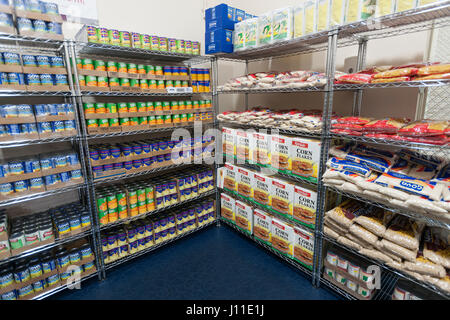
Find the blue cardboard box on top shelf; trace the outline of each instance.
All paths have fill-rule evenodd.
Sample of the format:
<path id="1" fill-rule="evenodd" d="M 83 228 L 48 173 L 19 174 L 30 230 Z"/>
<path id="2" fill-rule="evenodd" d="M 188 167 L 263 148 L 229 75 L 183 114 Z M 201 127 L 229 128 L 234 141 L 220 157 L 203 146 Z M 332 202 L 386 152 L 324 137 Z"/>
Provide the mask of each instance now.
<path id="1" fill-rule="evenodd" d="M 211 42 L 213 43 L 206 44 L 205 47 L 205 54 L 224 53 L 232 53 L 233 51 L 233 44 L 229 44 L 221 42 Z"/>
<path id="2" fill-rule="evenodd" d="M 226 29 L 215 29 L 205 33 L 205 54 L 209 54 L 221 52 L 229 53 L 233 52 L 233 31 Z"/>
<path id="3" fill-rule="evenodd" d="M 217 6 L 207 9 L 205 15 L 205 29 L 207 32 L 216 29 L 221 28 L 223 29 L 234 30 L 234 24 L 237 22 L 242 22 L 245 18 L 245 11 L 243 10 L 231 7 L 225 4 L 221 4 Z"/>

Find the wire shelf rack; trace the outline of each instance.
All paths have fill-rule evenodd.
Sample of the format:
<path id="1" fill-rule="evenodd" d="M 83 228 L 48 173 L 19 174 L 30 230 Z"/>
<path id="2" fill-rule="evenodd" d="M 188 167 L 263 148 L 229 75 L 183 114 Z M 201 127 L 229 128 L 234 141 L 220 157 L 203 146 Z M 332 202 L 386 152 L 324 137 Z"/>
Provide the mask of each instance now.
<path id="1" fill-rule="evenodd" d="M 377 260 L 368 257 L 362 254 L 357 251 L 339 243 L 333 239 L 322 233 L 323 239 L 332 244 L 341 248 L 342 248 L 351 253 L 369 261 L 374 264 L 379 266 L 389 273 L 390 273 L 398 278 L 402 278 L 412 282 L 424 288 L 431 290 L 437 294 L 441 297 L 446 299 L 450 299 L 450 293 L 445 292 L 435 286 L 431 284 L 417 279 L 401 271 L 388 266 L 381 262 Z"/>
<path id="2" fill-rule="evenodd" d="M 325 86 L 307 86 L 309 87 L 299 88 L 279 88 L 257 89 L 245 89 L 223 90 L 224 89 L 216 91 L 220 94 L 239 94 L 244 93 L 253 94 L 276 93 L 285 93 L 308 92 L 326 92 Z"/>
<path id="3" fill-rule="evenodd" d="M 262 205 L 255 202 L 250 201 L 241 195 L 237 194 L 235 194 L 225 189 L 219 189 L 221 193 L 224 193 L 231 197 L 243 202 L 254 208 L 257 208 L 264 211 L 274 215 L 279 219 L 290 224 L 294 224 L 294 225 L 302 227 L 306 227 L 313 231 L 314 230 L 314 226 L 312 226 L 298 222 L 292 219 L 290 219 L 274 210 L 269 210 L 265 207 Z"/>
<path id="4" fill-rule="evenodd" d="M 19 147 L 31 145 L 36 145 L 54 143 L 65 142 L 69 142 L 74 141 L 79 139 L 79 137 L 77 136 L 73 136 L 71 137 L 51 138 L 47 139 L 25 140 L 20 140 L 8 141 L 0 142 L 0 148 L 6 148 Z"/>
<path id="5" fill-rule="evenodd" d="M 52 196 L 68 192 L 75 191 L 86 188 L 86 184 L 82 184 L 74 185 L 54 190 L 49 190 L 42 192 L 34 194 L 18 197 L 0 201 L 0 207 L 8 205 L 11 205 L 29 201 L 40 199 L 45 197 Z"/>
<path id="6" fill-rule="evenodd" d="M 46 49 L 52 49 L 56 51 L 60 50 L 63 44 L 63 41 L 44 38 L 26 36 L 22 35 L 9 34 L 5 33 L 0 33 L 0 41 L 7 44 L 24 46 L 33 47 L 38 47 Z"/>
<path id="7" fill-rule="evenodd" d="M 214 189 L 210 191 L 206 192 L 199 195 L 193 198 L 171 205 L 158 209 L 141 214 L 140 214 L 136 216 L 123 219 L 119 220 L 115 222 L 100 226 L 100 231 L 109 229 L 122 224 L 129 223 L 129 222 L 145 218 L 146 217 L 155 215 L 159 213 L 164 212 L 168 210 L 180 207 L 189 203 L 191 203 L 197 200 L 203 199 L 215 194 L 215 193 Z"/>
<path id="8" fill-rule="evenodd" d="M 13 90 L 7 90 L 0 88 L 0 97 L 16 97 L 29 96 L 33 97 L 40 96 L 70 96 L 72 92 L 68 91 L 44 91 L 46 90 L 39 91 L 35 91 Z"/>
<path id="9" fill-rule="evenodd" d="M 390 206 L 389 204 L 385 204 L 378 202 L 373 201 L 359 196 L 355 194 L 342 191 L 334 187 L 326 186 L 326 188 L 334 192 L 342 195 L 346 197 L 360 201 L 365 203 L 370 204 L 395 213 L 409 217 L 418 221 L 422 221 L 429 226 L 439 227 L 449 229 L 450 227 L 450 219 L 446 219 L 432 216 L 426 216 L 422 214 L 404 210 Z"/>
<path id="10" fill-rule="evenodd" d="M 274 255 L 286 262 L 297 270 L 301 271 L 303 275 L 307 275 L 308 277 L 312 278 L 312 271 L 302 265 L 278 252 L 275 250 L 270 246 L 260 241 L 252 235 L 246 233 L 241 230 L 236 226 L 226 220 L 221 218 L 220 220 L 226 225 L 240 234 L 243 235 L 248 238 Z"/>
<path id="11" fill-rule="evenodd" d="M 92 235 L 92 230 L 90 229 L 75 235 L 64 238 L 59 238 L 55 239 L 55 242 L 50 244 L 41 246 L 36 248 L 30 249 L 18 255 L 12 256 L 6 259 L 0 260 L 0 266 L 17 260 L 20 259 L 34 255 L 38 253 L 46 251 L 56 247 L 60 245 L 74 241 L 78 239 L 86 237 Z"/>
<path id="12" fill-rule="evenodd" d="M 198 227 L 194 229 L 181 234 L 171 239 L 152 246 L 152 247 L 143 250 L 130 255 L 128 255 L 120 259 L 105 265 L 105 270 L 108 270 L 119 265 L 131 260 L 148 253 L 165 246 L 171 243 L 186 237 L 192 234 L 205 229 L 208 227 L 217 224 L 216 220 L 215 220 L 208 223 Z"/>
<path id="13" fill-rule="evenodd" d="M 399 82 L 385 83 L 352 84 L 334 84 L 334 90 L 338 91 L 351 90 L 373 89 L 380 88 L 416 88 L 437 87 L 446 86 L 450 85 L 450 79 L 439 79 L 435 80 L 410 81 Z"/>
<path id="14" fill-rule="evenodd" d="M 131 96 L 160 97 L 183 97 L 197 95 L 211 96 L 213 94 L 210 92 L 184 93 L 167 93 L 169 92 L 163 93 L 141 92 L 130 92 L 108 91 L 81 91 L 82 96 L 107 96 L 114 97 Z"/>

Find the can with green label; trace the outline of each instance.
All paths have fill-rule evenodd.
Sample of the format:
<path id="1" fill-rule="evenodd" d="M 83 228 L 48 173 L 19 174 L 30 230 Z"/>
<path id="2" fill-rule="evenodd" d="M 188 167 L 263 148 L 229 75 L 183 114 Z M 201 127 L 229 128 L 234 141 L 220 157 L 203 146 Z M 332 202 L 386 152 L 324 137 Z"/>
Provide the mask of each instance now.
<path id="1" fill-rule="evenodd" d="M 140 74 L 146 74 L 145 65 L 143 64 L 138 64 L 137 67 L 137 73 Z"/>
<path id="2" fill-rule="evenodd" d="M 140 36 L 140 40 L 142 49 L 146 49 L 150 50 L 151 49 L 151 45 L 150 36 L 145 34 L 141 34 Z"/>
<path id="3" fill-rule="evenodd" d="M 207 108 L 211 108 L 212 106 L 211 100 L 205 100 L 205 107 Z"/>
<path id="4" fill-rule="evenodd" d="M 168 124 L 172 123 L 172 116 L 170 115 L 165 115 L 164 114 L 163 119 L 164 124 Z"/>
<path id="5" fill-rule="evenodd" d="M 163 75 L 163 67 L 161 66 L 156 66 L 155 69 L 155 74 L 158 75 Z"/>
<path id="6" fill-rule="evenodd" d="M 131 42 L 130 33 L 126 31 L 120 31 L 119 34 L 120 41 L 120 45 L 124 47 L 131 47 Z"/>
<path id="7" fill-rule="evenodd" d="M 118 112 L 120 113 L 124 113 L 128 112 L 128 107 L 127 103 L 123 102 L 122 103 L 118 103 Z"/>
<path id="8" fill-rule="evenodd" d="M 178 110 L 178 101 L 171 101 L 170 104 L 171 110 Z"/>
<path id="9" fill-rule="evenodd" d="M 131 117 L 129 121 L 130 125 L 131 126 L 135 126 L 139 124 L 138 119 L 138 117 Z"/>
<path id="10" fill-rule="evenodd" d="M 93 62 L 94 66 L 94 70 L 99 71 L 106 71 L 106 65 L 104 61 L 100 60 L 94 60 Z"/>
<path id="11" fill-rule="evenodd" d="M 122 126 L 127 126 L 131 125 L 129 123 L 129 118 L 127 117 L 123 118 L 120 118 L 119 120 L 119 124 Z"/>
<path id="12" fill-rule="evenodd" d="M 127 209 L 127 204 L 126 193 L 122 191 L 118 190 L 116 193 L 116 195 L 118 206 L 119 219 L 122 219 L 127 218 L 128 214 Z"/>
<path id="13" fill-rule="evenodd" d="M 189 122 L 193 122 L 194 120 L 194 114 L 192 113 L 188 113 L 187 116 L 187 121 Z"/>
<path id="14" fill-rule="evenodd" d="M 128 112 L 136 112 L 138 111 L 137 106 L 138 105 L 134 102 L 128 102 L 127 104 Z"/>
<path id="15" fill-rule="evenodd" d="M 106 113 L 106 107 L 104 103 L 95 103 L 95 113 Z"/>
<path id="16" fill-rule="evenodd" d="M 149 89 L 148 81 L 145 79 L 140 79 L 139 82 L 139 87 L 144 90 Z"/>
<path id="17" fill-rule="evenodd" d="M 120 38 L 119 31 L 117 30 L 108 30 L 108 35 L 110 44 L 115 45 L 119 45 L 120 43 Z"/>
<path id="18" fill-rule="evenodd" d="M 107 71 L 110 72 L 117 72 L 117 68 L 116 63 L 115 61 L 109 61 L 106 63 Z"/>
<path id="19" fill-rule="evenodd" d="M 117 105 L 114 103 L 107 103 L 106 106 L 107 112 L 112 113 L 117 113 Z"/>
<path id="20" fill-rule="evenodd" d="M 181 39 L 177 39 L 176 42 L 176 49 L 177 53 L 183 53 L 184 55 L 185 51 L 185 41 Z"/>
<path id="21" fill-rule="evenodd" d="M 174 87 L 177 88 L 181 88 L 182 86 L 182 82 L 180 80 L 176 80 L 174 83 Z"/>
<path id="22" fill-rule="evenodd" d="M 184 81 L 181 82 L 181 87 L 185 88 L 189 87 L 189 81 L 184 80 Z"/>
<path id="23" fill-rule="evenodd" d="M 204 100 L 200 100 L 199 103 L 199 108 L 206 108 L 206 101 Z"/>
<path id="24" fill-rule="evenodd" d="M 118 72 L 126 73 L 128 72 L 127 68 L 127 64 L 122 62 L 118 62 L 116 63 L 117 71 Z"/>
<path id="25" fill-rule="evenodd" d="M 98 77 L 97 78 L 97 86 L 100 87 L 108 87 L 108 78 L 106 77 L 100 76 Z"/>
<path id="26" fill-rule="evenodd" d="M 166 80 L 165 84 L 166 88 L 170 88 L 174 87 L 174 84 L 172 80 Z"/>
<path id="27" fill-rule="evenodd" d="M 192 101 L 188 100 L 186 100 L 185 103 L 185 109 L 192 109 Z"/>
<path id="28" fill-rule="evenodd" d="M 85 114 L 94 113 L 95 113 L 95 107 L 94 103 L 83 103 L 83 106 Z"/>
<path id="29" fill-rule="evenodd" d="M 97 77 L 95 76 L 86 76 L 86 86 L 95 87 L 97 87 Z"/>
<path id="30" fill-rule="evenodd" d="M 157 81 L 153 79 L 151 81 L 150 79 L 148 83 L 149 89 L 157 89 Z"/>
<path id="31" fill-rule="evenodd" d="M 94 66 L 93 61 L 92 59 L 83 59 L 81 60 L 82 64 L 82 69 L 89 70 L 94 70 Z"/>
<path id="32" fill-rule="evenodd" d="M 165 89 L 165 87 L 164 80 L 157 80 L 157 89 Z"/>
<path id="33" fill-rule="evenodd" d="M 98 123 L 99 127 L 109 127 L 109 119 L 98 119 Z"/>
<path id="34" fill-rule="evenodd" d="M 82 63 L 82 59 L 80 58 L 76 58 L 76 65 L 77 69 L 82 69 L 83 64 Z M 72 64 L 72 60 L 70 60 L 71 62 L 71 66 Z"/>
<path id="35" fill-rule="evenodd" d="M 119 78 L 114 77 L 110 77 L 112 78 L 109 78 L 109 86 L 111 87 L 115 87 L 119 86 Z"/>
<path id="36" fill-rule="evenodd" d="M 180 123 L 181 121 L 180 119 L 180 115 L 179 114 L 175 114 L 173 115 L 172 116 L 172 122 L 175 123 Z"/>
<path id="37" fill-rule="evenodd" d="M 199 101 L 196 100 L 192 101 L 193 110 L 194 109 L 198 109 L 199 107 Z"/>
<path id="38" fill-rule="evenodd" d="M 129 80 L 130 86 L 131 87 L 138 87 L 138 88 L 140 87 L 139 80 L 137 79 L 131 79 Z"/>
<path id="39" fill-rule="evenodd" d="M 162 108 L 162 102 L 160 101 L 156 101 L 154 104 L 154 110 L 156 111 L 160 111 L 164 110 Z"/>
<path id="40" fill-rule="evenodd" d="M 153 102 L 149 101 L 151 102 L 147 102 L 146 105 L 146 111 L 149 112 L 153 112 L 154 110 L 154 106 Z"/>
<path id="41" fill-rule="evenodd" d="M 146 65 L 145 68 L 145 70 L 147 74 L 151 74 L 154 75 L 155 73 L 155 67 L 152 65 Z"/>
<path id="42" fill-rule="evenodd" d="M 86 77 L 83 75 L 78 75 L 78 79 L 80 87 L 81 86 L 86 86 Z"/>
<path id="43" fill-rule="evenodd" d="M 137 72 L 137 65 L 134 63 L 128 63 L 127 66 L 128 73 L 136 74 Z"/>
<path id="44" fill-rule="evenodd" d="M 108 212 L 107 201 L 106 197 L 101 195 L 97 195 L 97 209 L 100 222 L 100 224 L 107 224 L 108 222 Z"/>
<path id="45" fill-rule="evenodd" d="M 162 110 L 166 111 L 170 110 L 170 102 L 166 101 L 165 101 L 163 102 L 162 103 Z"/>
<path id="46" fill-rule="evenodd" d="M 139 117 L 138 120 L 138 124 L 141 125 L 146 125 L 148 124 L 148 120 L 147 117 Z"/>
<path id="47" fill-rule="evenodd" d="M 109 121 L 109 126 L 111 127 L 115 127 L 119 126 L 119 119 L 117 118 L 110 118 Z"/>
<path id="48" fill-rule="evenodd" d="M 130 80 L 127 78 L 120 78 L 119 81 L 120 86 L 123 87 L 130 87 Z"/>
<path id="49" fill-rule="evenodd" d="M 110 222 L 114 222 L 118 220 L 118 206 L 117 199 L 115 194 L 110 193 L 106 195 L 108 210 L 108 221 Z"/>
<path id="50" fill-rule="evenodd" d="M 156 123 L 156 117 L 154 116 L 148 116 L 147 119 L 149 125 L 155 125 Z"/>
<path id="51" fill-rule="evenodd" d="M 145 102 L 138 102 L 137 105 L 137 112 L 146 112 L 147 110 L 147 103 Z"/>
<path id="52" fill-rule="evenodd" d="M 156 118 L 156 124 L 164 124 L 164 120 L 162 115 L 158 115 L 154 118 Z"/>
<path id="53" fill-rule="evenodd" d="M 89 128 L 97 128 L 98 126 L 98 124 L 97 119 L 87 119 L 86 122 L 86 126 Z"/>

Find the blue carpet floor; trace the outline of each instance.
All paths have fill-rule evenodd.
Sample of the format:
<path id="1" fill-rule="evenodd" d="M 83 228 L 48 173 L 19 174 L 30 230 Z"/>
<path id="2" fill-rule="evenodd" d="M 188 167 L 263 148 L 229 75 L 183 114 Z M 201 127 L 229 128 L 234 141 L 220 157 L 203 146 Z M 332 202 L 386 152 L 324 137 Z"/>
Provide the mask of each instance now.
<path id="1" fill-rule="evenodd" d="M 107 279 L 101 282 L 94 278 L 81 283 L 81 290 L 65 290 L 49 299 L 71 300 L 112 299 L 150 299 L 154 300 L 187 299 L 193 300 L 220 299 L 256 300 L 260 299 L 335 300 L 340 298 L 325 288 L 314 288 L 309 280 L 298 271 L 253 242 L 227 227 L 222 225 L 221 227 L 213 226 L 147 254 L 111 269 L 107 273 Z"/>

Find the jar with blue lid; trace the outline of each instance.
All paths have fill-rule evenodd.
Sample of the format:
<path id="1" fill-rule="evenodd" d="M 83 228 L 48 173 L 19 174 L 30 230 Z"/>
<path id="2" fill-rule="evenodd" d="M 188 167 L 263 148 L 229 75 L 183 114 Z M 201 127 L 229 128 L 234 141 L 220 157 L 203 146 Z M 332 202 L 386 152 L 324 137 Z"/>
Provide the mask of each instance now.
<path id="1" fill-rule="evenodd" d="M 77 262 L 81 261 L 81 255 L 79 249 L 75 248 L 70 251 L 70 263 L 73 264 L 77 263 Z"/>
<path id="2" fill-rule="evenodd" d="M 40 261 L 38 258 L 34 258 L 29 261 L 29 268 L 30 276 L 31 278 L 35 278 L 41 276 L 43 273 L 42 266 Z"/>
<path id="3" fill-rule="evenodd" d="M 87 212 L 83 212 L 80 217 L 81 219 L 81 226 L 83 227 L 87 227 L 91 225 L 91 223 L 90 214 Z"/>
<path id="4" fill-rule="evenodd" d="M 80 169 L 76 169 L 78 170 L 74 170 L 70 171 L 70 176 L 72 180 L 75 180 L 82 179 L 82 174 Z"/>
<path id="5" fill-rule="evenodd" d="M 13 284 L 14 282 L 14 273 L 12 267 L 6 267 L 0 271 L 0 288 L 5 288 Z"/>
<path id="6" fill-rule="evenodd" d="M 78 165 L 79 163 L 79 161 L 77 153 L 73 152 L 66 154 L 67 163 L 66 161 L 66 163 L 70 165 Z"/>
<path id="7" fill-rule="evenodd" d="M 19 54 L 10 52 L 3 52 L 2 54 L 3 60 L 5 65 L 20 65 L 20 58 Z"/>
<path id="8" fill-rule="evenodd" d="M 0 26 L 3 27 L 13 27 L 13 19 L 11 14 L 7 14 L 7 13 L 0 12 Z"/>
<path id="9" fill-rule="evenodd" d="M 44 274 L 49 273 L 56 269 L 56 264 L 54 259 L 50 256 L 46 256 L 41 259 L 42 263 L 42 269 Z"/>
<path id="10" fill-rule="evenodd" d="M 68 218 L 70 226 L 70 230 L 73 231 L 77 230 L 81 228 L 81 220 L 79 215 L 75 214 L 73 215 L 72 215 Z"/>
<path id="11" fill-rule="evenodd" d="M 18 17 L 17 19 L 17 23 L 19 32 L 28 31 L 32 31 L 34 30 L 32 21 L 30 19 L 21 17 Z"/>
<path id="12" fill-rule="evenodd" d="M 91 257 L 92 255 L 92 250 L 89 244 L 84 244 L 80 249 L 81 258 L 83 259 L 83 260 Z"/>
<path id="13" fill-rule="evenodd" d="M 91 262 L 84 264 L 83 267 L 84 272 L 86 272 L 93 269 L 95 266 L 94 261 L 91 261 Z M 127 248 L 129 247 L 127 246 L 126 246 Z"/>
<path id="14" fill-rule="evenodd" d="M 70 256 L 68 252 L 64 249 L 58 252 L 56 256 L 57 267 L 61 269 L 67 267 L 70 263 Z"/>

